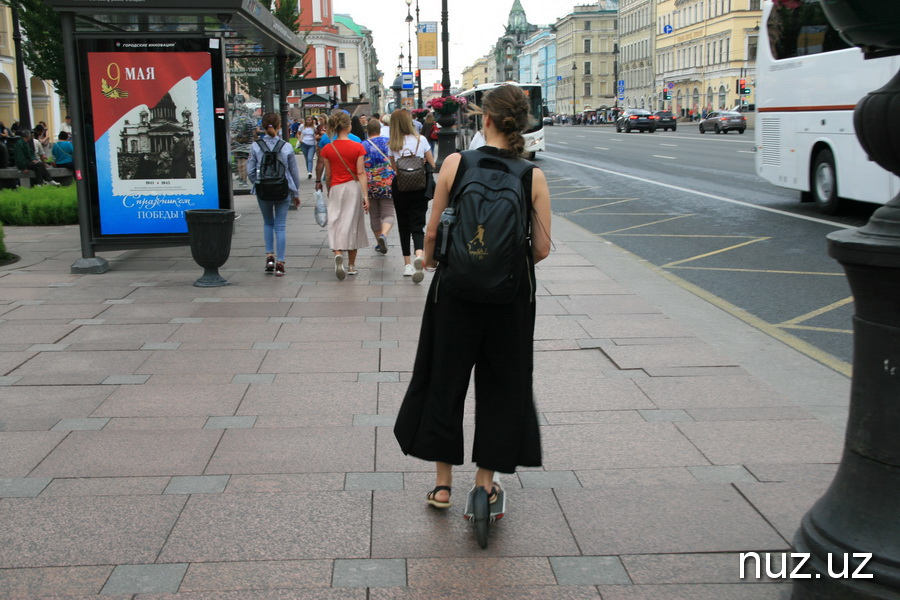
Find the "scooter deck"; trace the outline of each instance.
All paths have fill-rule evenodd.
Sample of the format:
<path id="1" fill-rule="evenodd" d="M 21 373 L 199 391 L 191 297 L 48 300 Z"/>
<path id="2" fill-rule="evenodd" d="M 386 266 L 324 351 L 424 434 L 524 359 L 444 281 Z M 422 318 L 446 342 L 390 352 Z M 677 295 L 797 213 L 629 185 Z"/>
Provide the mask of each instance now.
<path id="1" fill-rule="evenodd" d="M 489 517 L 491 521 L 495 521 L 503 517 L 506 512 L 506 500 L 505 491 L 501 489 L 498 495 L 498 500 L 493 504 L 489 504 Z M 474 515 L 474 507 L 473 500 L 474 498 L 475 486 L 468 493 L 463 517 L 467 520 L 471 519 Z"/>

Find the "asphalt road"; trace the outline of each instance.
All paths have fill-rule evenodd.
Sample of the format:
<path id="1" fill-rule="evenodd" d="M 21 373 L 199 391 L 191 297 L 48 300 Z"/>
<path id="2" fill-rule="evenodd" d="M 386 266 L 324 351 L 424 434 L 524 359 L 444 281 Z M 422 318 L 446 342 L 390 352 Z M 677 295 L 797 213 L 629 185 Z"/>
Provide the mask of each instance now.
<path id="1" fill-rule="evenodd" d="M 819 215 L 813 205 L 800 203 L 798 193 L 772 186 L 755 175 L 752 129 L 743 134 L 700 134 L 696 125 L 679 124 L 678 132 L 616 133 L 611 126 L 579 127 L 546 127 L 547 152 L 536 159 L 550 183 L 554 212 L 643 259 L 670 279 L 781 341 L 849 377 L 852 352 L 852 299 L 841 266 L 827 255 L 827 233 L 864 224 L 877 206 L 856 204 L 848 214 L 834 217 Z"/>

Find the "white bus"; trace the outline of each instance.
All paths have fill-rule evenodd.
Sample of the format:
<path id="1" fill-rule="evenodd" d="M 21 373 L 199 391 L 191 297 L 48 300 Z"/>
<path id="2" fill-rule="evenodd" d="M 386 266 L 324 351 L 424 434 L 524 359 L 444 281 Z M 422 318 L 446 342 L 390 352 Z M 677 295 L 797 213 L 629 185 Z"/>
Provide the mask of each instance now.
<path id="1" fill-rule="evenodd" d="M 533 159 L 536 153 L 545 151 L 543 123 L 544 112 L 541 85 L 537 84 L 522 84 L 510 82 L 508 84 L 520 87 L 528 99 L 530 104 L 533 121 L 532 126 L 522 133 L 525 140 L 525 147 L 524 152 L 526 157 Z M 481 118 L 473 115 L 466 116 L 464 109 L 458 120 L 458 126 L 457 147 L 462 150 L 467 148 L 472 138 L 481 127 Z M 468 104 L 474 104 L 479 107 L 484 93 L 496 87 L 507 83 L 486 83 L 475 87 L 458 95 L 465 97 Z"/>
<path id="2" fill-rule="evenodd" d="M 886 84 L 898 70 L 900 58 L 892 57 L 864 60 L 862 51 L 847 44 L 827 21 L 818 0 L 774 3 L 766 0 L 756 60 L 757 121 L 756 126 L 756 164 L 758 175 L 775 185 L 800 191 L 802 200 L 815 202 L 821 213 L 832 214 L 839 211 L 844 199 L 884 204 L 900 191 L 900 179 L 870 160 L 856 138 L 853 121 L 853 108 L 862 97 Z"/>

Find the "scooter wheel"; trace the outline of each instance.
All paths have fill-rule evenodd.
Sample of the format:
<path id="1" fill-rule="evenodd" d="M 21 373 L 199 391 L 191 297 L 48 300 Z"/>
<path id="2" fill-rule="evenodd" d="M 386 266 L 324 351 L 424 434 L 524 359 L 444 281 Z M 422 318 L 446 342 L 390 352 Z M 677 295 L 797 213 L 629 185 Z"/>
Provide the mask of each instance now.
<path id="1" fill-rule="evenodd" d="M 473 516 L 476 539 L 481 548 L 487 548 L 488 544 L 489 516 L 489 506 L 487 492 L 483 487 L 479 487 L 475 492 L 473 500 Z"/>

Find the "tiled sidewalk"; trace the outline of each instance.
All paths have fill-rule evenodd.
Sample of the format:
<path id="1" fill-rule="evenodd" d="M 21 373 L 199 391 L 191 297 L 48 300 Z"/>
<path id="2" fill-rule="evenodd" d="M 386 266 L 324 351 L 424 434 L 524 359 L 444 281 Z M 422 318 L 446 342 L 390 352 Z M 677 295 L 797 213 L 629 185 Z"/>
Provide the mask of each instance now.
<path id="1" fill-rule="evenodd" d="M 461 513 L 473 466 L 458 470 L 452 510 L 443 513 L 426 508 L 423 495 L 434 485 L 430 465 L 400 454 L 390 428 L 410 375 L 427 283 L 416 286 L 404 277 L 395 236 L 388 256 L 361 250 L 358 276 L 337 282 L 324 232 L 314 224 L 311 206 L 290 214 L 287 276 L 276 279 L 262 271 L 261 222 L 253 197 L 240 196 L 231 258 L 221 272 L 233 285 L 208 290 L 190 285 L 201 273 L 187 247 L 106 253 L 112 269 L 104 275 L 71 275 L 68 268 L 79 257 L 78 228 L 6 228 L 6 244 L 24 259 L 0 272 L 0 598 L 283 599 L 602 598 L 606 600 L 762 600 L 790 597 L 785 582 L 739 580 L 738 552 L 785 552 L 802 515 L 828 484 L 841 451 L 840 424 L 849 382 L 755 332 L 563 219 L 554 221 L 555 253 L 538 267 L 539 291 L 535 376 L 546 466 L 505 477 L 510 513 L 492 529 L 489 549 L 480 550 Z"/>

